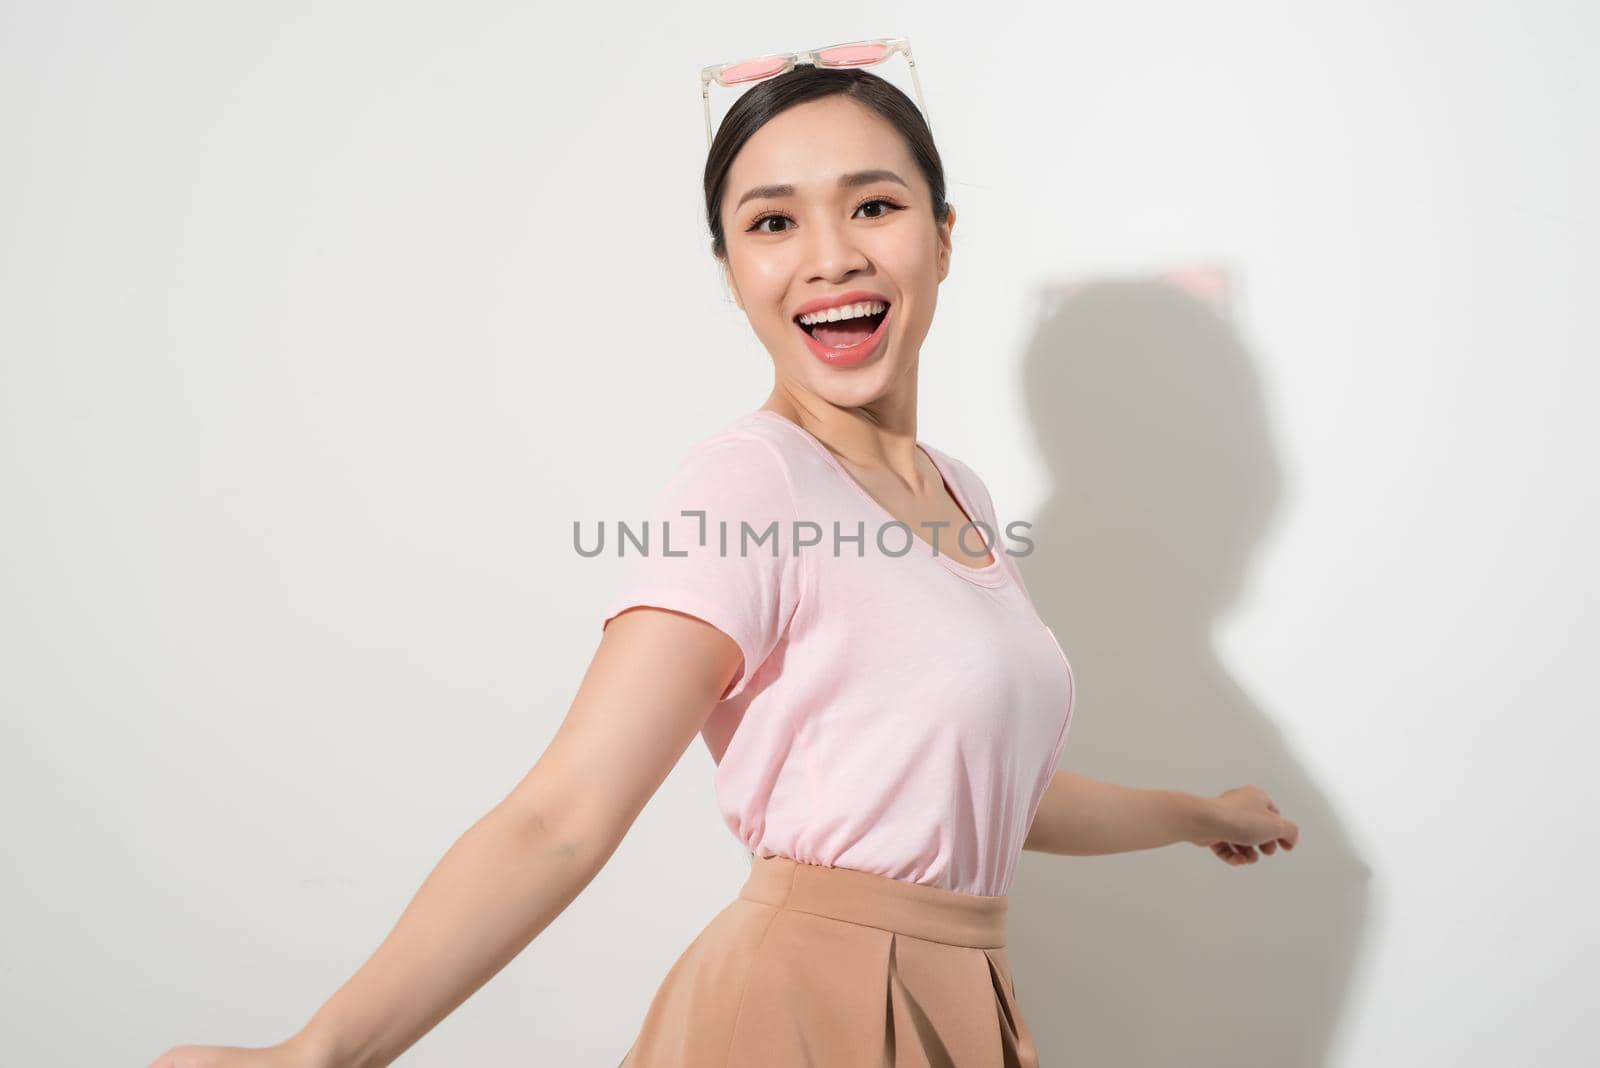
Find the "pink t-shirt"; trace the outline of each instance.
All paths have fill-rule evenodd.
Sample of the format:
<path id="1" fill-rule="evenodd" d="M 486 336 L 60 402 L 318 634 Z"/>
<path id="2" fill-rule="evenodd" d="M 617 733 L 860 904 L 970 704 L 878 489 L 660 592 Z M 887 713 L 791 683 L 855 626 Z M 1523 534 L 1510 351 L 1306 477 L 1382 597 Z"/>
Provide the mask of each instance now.
<path id="1" fill-rule="evenodd" d="M 750 851 L 982 895 L 1008 894 L 1026 834 L 1060 758 L 1072 716 L 1075 688 L 1064 651 L 1037 613 L 1009 554 L 987 488 L 967 465 L 920 441 L 966 515 L 980 523 L 963 534 L 971 553 L 990 544 L 996 561 L 973 569 L 952 556 L 957 527 L 938 529 L 939 551 L 879 505 L 816 437 L 780 414 L 758 409 L 694 443 L 650 508 L 647 524 L 630 523 L 622 585 L 606 605 L 602 627 L 630 605 L 664 606 L 703 619 L 737 641 L 745 662 L 700 732 L 714 759 L 716 800 L 728 826 Z"/>

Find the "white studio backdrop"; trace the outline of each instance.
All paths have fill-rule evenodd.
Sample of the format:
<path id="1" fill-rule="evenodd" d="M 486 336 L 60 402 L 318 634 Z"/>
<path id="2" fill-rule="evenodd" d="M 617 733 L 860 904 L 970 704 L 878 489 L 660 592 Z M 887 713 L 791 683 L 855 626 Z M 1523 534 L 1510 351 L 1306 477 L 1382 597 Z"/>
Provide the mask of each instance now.
<path id="1" fill-rule="evenodd" d="M 288 1036 L 368 957 L 451 842 L 516 783 L 555 732 L 593 650 L 618 561 L 577 559 L 571 524 L 635 517 L 690 442 L 765 398 L 771 367 L 713 270 L 703 218 L 700 66 L 772 50 L 892 34 L 911 36 L 958 214 L 953 265 L 923 358 L 920 436 L 975 466 L 1004 517 L 1032 519 L 1039 549 L 1023 572 L 1079 672 L 1082 699 L 1063 766 L 1098 778 L 1209 793 L 1257 781 L 1303 826 L 1300 850 L 1236 870 L 1191 847 L 1096 859 L 1025 855 L 1012 896 L 1011 935 L 1021 1001 L 1048 1065 L 1577 1065 L 1592 1056 L 1593 882 L 1597 508 L 1592 293 L 1597 226 L 1595 9 L 1575 3 L 1162 3 L 1109 6 L 824 3 L 807 7 L 481 4 L 8 4 L 0 13 L 0 691 L 6 828 L 0 1062 L 31 1065 L 142 1064 L 177 1042 L 265 1045 Z M 532 947 L 402 1058 L 404 1064 L 616 1064 L 671 962 L 743 881 L 746 857 L 714 809 L 709 756 L 697 741 L 604 871 Z"/>

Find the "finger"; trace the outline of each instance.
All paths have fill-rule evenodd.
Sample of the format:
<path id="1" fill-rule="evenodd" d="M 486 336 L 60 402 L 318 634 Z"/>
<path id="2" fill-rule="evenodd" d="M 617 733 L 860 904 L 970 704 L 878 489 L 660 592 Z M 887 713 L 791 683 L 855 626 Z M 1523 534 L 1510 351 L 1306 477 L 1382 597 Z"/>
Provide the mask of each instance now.
<path id="1" fill-rule="evenodd" d="M 1275 840 L 1270 840 L 1259 845 L 1261 852 L 1267 855 L 1273 855 L 1276 851 L 1277 846 Z"/>
<path id="2" fill-rule="evenodd" d="M 1247 844 L 1236 844 L 1236 848 L 1248 863 L 1255 863 L 1259 858 L 1255 847 Z"/>

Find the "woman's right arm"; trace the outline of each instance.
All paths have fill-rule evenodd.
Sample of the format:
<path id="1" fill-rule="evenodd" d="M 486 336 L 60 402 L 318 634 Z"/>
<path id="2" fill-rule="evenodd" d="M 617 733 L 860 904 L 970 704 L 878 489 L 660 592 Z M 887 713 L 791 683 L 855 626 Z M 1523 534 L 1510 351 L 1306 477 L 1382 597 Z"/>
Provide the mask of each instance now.
<path id="1" fill-rule="evenodd" d="M 522 782 L 452 844 L 376 951 L 292 1039 L 269 1049 L 182 1045 L 162 1055 L 150 1068 L 366 1068 L 390 1064 L 509 963 L 570 904 L 604 866 L 636 818 L 701 728 L 743 660 L 737 643 L 708 623 L 667 609 L 641 608 L 624 611 L 608 624 L 562 725 Z"/>

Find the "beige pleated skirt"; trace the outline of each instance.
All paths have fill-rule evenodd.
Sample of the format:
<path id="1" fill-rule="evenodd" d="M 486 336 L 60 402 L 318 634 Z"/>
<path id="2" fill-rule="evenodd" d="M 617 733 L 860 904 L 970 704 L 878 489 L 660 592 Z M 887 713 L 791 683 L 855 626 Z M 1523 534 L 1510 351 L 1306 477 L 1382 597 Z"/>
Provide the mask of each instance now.
<path id="1" fill-rule="evenodd" d="M 1039 1068 L 1036 1046 L 1020 1012 L 1005 946 L 1006 897 L 973 895 L 857 871 L 802 863 L 786 857 L 756 858 L 740 895 L 712 919 L 672 966 L 650 1004 L 637 1038 L 618 1068 Z"/>

